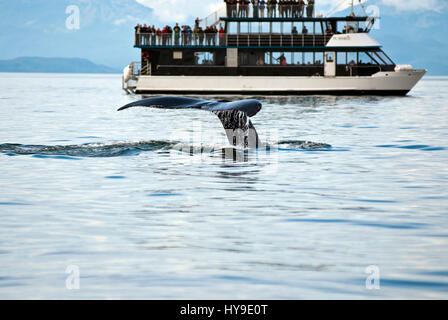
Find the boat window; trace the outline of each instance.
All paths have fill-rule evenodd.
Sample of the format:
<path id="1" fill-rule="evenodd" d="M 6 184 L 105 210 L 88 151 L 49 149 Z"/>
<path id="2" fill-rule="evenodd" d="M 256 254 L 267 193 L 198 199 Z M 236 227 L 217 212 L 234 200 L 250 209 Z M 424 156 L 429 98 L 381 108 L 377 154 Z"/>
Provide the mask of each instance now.
<path id="1" fill-rule="evenodd" d="M 347 63 L 347 53 L 345 52 L 337 52 L 337 57 L 336 61 L 338 65 L 346 65 Z"/>
<path id="2" fill-rule="evenodd" d="M 249 23 L 247 22 L 241 22 L 240 25 L 240 33 L 245 34 L 247 34 L 249 31 Z"/>
<path id="3" fill-rule="evenodd" d="M 376 56 L 374 52 L 366 52 L 366 53 L 371 59 L 375 64 L 380 65 L 382 64 L 381 60 Z"/>
<path id="4" fill-rule="evenodd" d="M 360 22 L 359 24 L 359 28 L 361 28 L 357 31 L 360 32 L 366 32 L 366 30 L 369 25 L 369 20 L 365 22 Z"/>
<path id="5" fill-rule="evenodd" d="M 265 52 L 261 51 L 245 51 L 239 53 L 239 65 L 244 66 L 260 66 L 265 65 L 270 63 L 269 57 Z"/>
<path id="6" fill-rule="evenodd" d="M 358 22 L 347 22 L 347 33 L 357 33 L 359 28 L 358 26 Z"/>
<path id="7" fill-rule="evenodd" d="M 237 34 L 237 22 L 229 22 L 227 26 L 228 26 L 228 33 L 233 34 Z"/>
<path id="8" fill-rule="evenodd" d="M 301 65 L 303 61 L 304 57 L 304 53 L 302 52 L 293 52 L 292 63 L 295 65 Z"/>
<path id="9" fill-rule="evenodd" d="M 305 65 L 312 65 L 314 64 L 314 60 L 313 53 L 309 52 L 307 52 L 304 54 L 304 58 L 303 63 Z"/>
<path id="10" fill-rule="evenodd" d="M 323 23 L 317 23 L 316 26 L 316 34 L 325 34 L 326 28 L 326 24 L 322 22 Z"/>
<path id="11" fill-rule="evenodd" d="M 194 57 L 195 55 L 195 65 L 213 65 L 215 64 L 215 60 L 214 53 L 212 52 L 195 52 Z"/>
<path id="12" fill-rule="evenodd" d="M 323 65 L 324 59 L 324 53 L 322 52 L 315 52 L 314 55 L 314 65 Z"/>
<path id="13" fill-rule="evenodd" d="M 380 58 L 383 61 L 387 64 L 395 65 L 393 64 L 395 64 L 389 57 L 384 54 L 385 53 L 381 51 L 377 51 L 376 53 Z"/>
<path id="14" fill-rule="evenodd" d="M 350 65 L 356 65 L 358 60 L 357 53 L 355 52 L 348 52 L 347 55 L 347 64 Z"/>
<path id="15" fill-rule="evenodd" d="M 274 65 L 279 65 L 280 63 L 280 58 L 282 54 L 283 53 L 277 52 L 273 52 L 272 55 L 272 60 L 271 64 Z"/>
<path id="16" fill-rule="evenodd" d="M 260 23 L 258 22 L 249 22 L 249 33 L 250 33 L 254 34 L 259 33 L 260 25 Z"/>
<path id="17" fill-rule="evenodd" d="M 260 29 L 260 33 L 269 33 L 270 31 L 270 24 L 265 22 L 261 22 L 260 25 L 261 25 Z"/>
<path id="18" fill-rule="evenodd" d="M 283 23 L 279 22 L 272 22 L 272 33 L 277 33 L 277 34 L 281 33 L 281 28 L 282 30 L 281 24 Z"/>
<path id="19" fill-rule="evenodd" d="M 260 63 L 255 63 L 258 61 L 263 61 L 263 64 L 270 65 L 278 65 L 285 64 L 289 66 L 323 66 L 324 56 L 324 52 L 265 52 L 263 58 L 263 54 L 259 53 L 255 53 L 256 57 L 254 60 L 250 55 L 242 59 L 246 59 L 248 64 L 253 65 L 260 65 Z"/>
<path id="20" fill-rule="evenodd" d="M 361 65 L 376 65 L 376 64 L 371 58 L 371 57 L 364 52 L 359 52 L 358 60 L 358 64 Z"/>
<path id="21" fill-rule="evenodd" d="M 270 52 L 265 52 L 264 59 L 265 64 L 272 64 L 272 53 Z"/>
<path id="22" fill-rule="evenodd" d="M 334 62 L 334 58 L 335 58 L 333 53 L 327 53 L 326 60 L 326 62 L 330 63 Z"/>

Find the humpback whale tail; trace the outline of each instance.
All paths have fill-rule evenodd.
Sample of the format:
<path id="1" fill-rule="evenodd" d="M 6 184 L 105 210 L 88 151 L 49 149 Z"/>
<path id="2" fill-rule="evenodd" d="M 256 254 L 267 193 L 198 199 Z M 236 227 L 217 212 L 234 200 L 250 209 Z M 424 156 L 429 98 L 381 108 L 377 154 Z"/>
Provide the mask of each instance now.
<path id="1" fill-rule="evenodd" d="M 226 132 L 229 143 L 235 146 L 247 148 L 257 148 L 261 146 L 258 135 L 250 119 L 249 118 L 254 116 L 261 110 L 262 106 L 260 101 L 253 99 L 249 99 L 231 102 L 227 101 L 213 101 L 183 97 L 171 97 L 154 97 L 141 100 L 128 104 L 118 109 L 118 111 L 124 110 L 133 107 L 147 107 L 169 109 L 199 109 L 213 112 L 220 120 Z"/>

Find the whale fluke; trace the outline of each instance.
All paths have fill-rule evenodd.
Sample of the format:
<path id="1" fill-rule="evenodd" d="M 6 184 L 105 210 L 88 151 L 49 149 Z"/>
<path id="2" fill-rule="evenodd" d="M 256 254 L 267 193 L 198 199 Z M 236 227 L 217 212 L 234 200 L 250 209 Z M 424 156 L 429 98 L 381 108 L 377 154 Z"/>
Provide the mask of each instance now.
<path id="1" fill-rule="evenodd" d="M 260 147 L 258 135 L 252 123 L 249 118 L 254 116 L 261 110 L 262 106 L 260 101 L 253 99 L 249 99 L 231 102 L 225 101 L 212 101 L 200 99 L 183 97 L 168 97 L 154 97 L 141 100 L 128 104 L 118 109 L 120 111 L 133 107 L 147 107 L 167 109 L 199 109 L 212 112 L 218 116 L 226 132 L 228 140 L 231 145 L 247 148 L 256 148 Z"/>

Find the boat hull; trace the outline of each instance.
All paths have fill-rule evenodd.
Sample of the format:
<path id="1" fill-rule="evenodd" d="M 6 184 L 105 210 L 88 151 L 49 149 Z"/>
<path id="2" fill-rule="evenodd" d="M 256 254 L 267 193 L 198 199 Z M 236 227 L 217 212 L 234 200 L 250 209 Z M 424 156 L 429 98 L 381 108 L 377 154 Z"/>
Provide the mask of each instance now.
<path id="1" fill-rule="evenodd" d="M 421 79 L 425 74 L 427 70 L 414 70 L 410 71 L 390 72 L 379 72 L 371 76 L 365 77 L 300 77 L 256 76 L 252 77 L 236 76 L 139 76 L 135 92 L 139 94 L 197 94 L 208 95 L 212 94 L 275 95 L 391 95 L 406 95 Z"/>

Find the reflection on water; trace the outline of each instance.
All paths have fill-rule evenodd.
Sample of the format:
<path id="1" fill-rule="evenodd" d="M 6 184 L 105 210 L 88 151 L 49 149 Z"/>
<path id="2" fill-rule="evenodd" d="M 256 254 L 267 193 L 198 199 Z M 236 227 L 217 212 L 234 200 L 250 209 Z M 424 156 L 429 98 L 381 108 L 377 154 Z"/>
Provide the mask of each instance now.
<path id="1" fill-rule="evenodd" d="M 0 203 L 0 298 L 145 298 L 170 299 L 201 298 L 284 299 L 315 298 L 447 298 L 448 235 L 446 225 L 448 162 L 447 140 L 448 128 L 444 106 L 447 99 L 448 78 L 426 78 L 408 97 L 342 97 L 320 96 L 292 97 L 252 97 L 263 101 L 263 110 L 252 120 L 267 146 L 256 150 L 229 148 L 220 121 L 207 113 L 140 109 L 127 113 L 117 113 L 116 108 L 138 98 L 120 93 L 121 78 L 116 76 L 0 74 L 0 84 L 7 96 L 0 100 L 0 160 L 2 164 Z M 65 287 L 67 265 L 79 266 L 81 278 L 81 291 L 69 291 Z M 365 287 L 368 266 L 378 266 L 381 277 L 381 290 L 369 290 Z M 195 136 L 195 125 L 200 122 L 202 135 Z M 207 98 L 236 100 L 241 96 Z"/>

